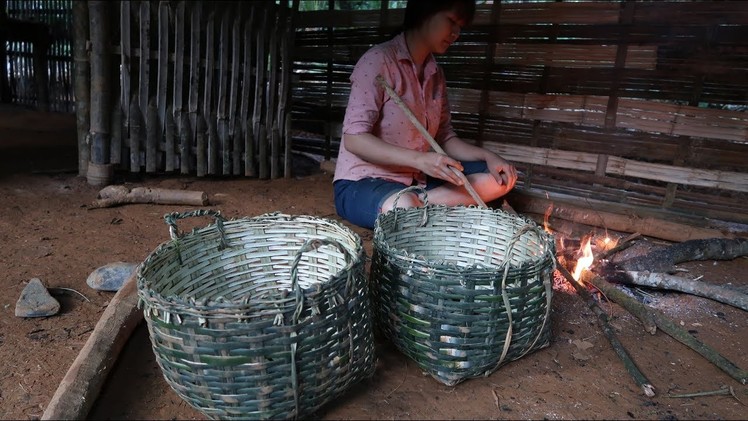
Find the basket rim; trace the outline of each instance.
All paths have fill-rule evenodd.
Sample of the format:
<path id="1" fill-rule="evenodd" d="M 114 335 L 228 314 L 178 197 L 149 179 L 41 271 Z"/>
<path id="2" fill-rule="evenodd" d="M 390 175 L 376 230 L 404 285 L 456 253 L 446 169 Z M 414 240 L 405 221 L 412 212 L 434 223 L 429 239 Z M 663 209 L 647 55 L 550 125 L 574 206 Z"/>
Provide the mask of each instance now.
<path id="1" fill-rule="evenodd" d="M 144 302 L 156 302 L 164 306 L 187 307 L 191 313 L 205 313 L 205 317 L 226 316 L 235 316 L 241 312 L 246 312 L 262 303 L 296 302 L 293 291 L 289 291 L 286 297 L 277 296 L 272 299 L 259 299 L 245 302 L 220 296 L 214 299 L 196 299 L 192 297 L 185 299 L 178 295 L 167 295 L 154 291 L 152 284 L 144 275 L 148 263 L 158 255 L 176 247 L 177 240 L 169 239 L 159 244 L 138 266 L 136 272 L 137 287 L 139 299 L 138 307 L 142 307 Z M 307 288 L 299 287 L 305 299 L 312 297 L 318 293 L 320 285 L 328 284 L 334 278 L 341 276 L 349 276 L 355 266 L 366 261 L 366 252 L 363 246 L 363 240 L 350 228 L 335 220 L 312 215 L 298 214 L 288 214 L 277 211 L 254 216 L 234 217 L 224 220 L 223 224 L 264 220 L 271 221 L 284 221 L 291 222 L 301 218 L 323 222 L 341 230 L 354 240 L 355 249 L 350 254 L 350 260 L 336 274 L 327 279 L 315 282 Z M 194 229 L 180 238 L 198 235 L 216 226 L 215 221 L 205 226 Z"/>
<path id="2" fill-rule="evenodd" d="M 498 270 L 504 270 L 506 265 L 511 269 L 520 269 L 533 263 L 527 260 L 518 265 L 514 265 L 509 261 L 505 261 L 498 266 L 486 266 L 480 263 L 475 263 L 471 265 L 460 265 L 441 259 L 427 259 L 421 255 L 409 252 L 405 249 L 392 246 L 383 238 L 385 234 L 381 224 L 386 218 L 395 217 L 400 213 L 410 213 L 426 211 L 433 209 L 441 211 L 455 209 L 472 211 L 477 210 L 484 213 L 497 214 L 521 220 L 533 228 L 540 228 L 538 224 L 525 216 L 512 214 L 501 209 L 485 208 L 474 205 L 463 205 L 451 206 L 440 204 L 429 204 L 425 206 L 406 208 L 396 208 L 381 214 L 376 219 L 373 238 L 373 243 L 378 250 L 383 252 L 388 256 L 403 258 L 414 263 L 427 265 L 435 270 L 439 270 L 485 274 L 494 273 Z M 543 230 L 535 230 L 543 236 L 538 238 L 550 245 L 545 247 L 542 254 L 543 260 L 549 255 L 552 259 L 554 255 L 555 244 L 553 235 Z"/>

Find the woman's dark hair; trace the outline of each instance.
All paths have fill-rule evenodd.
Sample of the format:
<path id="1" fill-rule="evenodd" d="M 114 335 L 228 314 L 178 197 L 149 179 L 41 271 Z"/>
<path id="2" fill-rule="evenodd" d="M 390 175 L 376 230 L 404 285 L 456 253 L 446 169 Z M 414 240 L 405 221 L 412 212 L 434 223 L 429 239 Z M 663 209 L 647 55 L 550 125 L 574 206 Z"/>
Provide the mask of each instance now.
<path id="1" fill-rule="evenodd" d="M 466 25 L 470 24 L 473 19 L 475 11 L 475 0 L 409 0 L 406 7 L 402 29 L 403 31 L 418 28 L 430 17 L 440 12 L 454 9 L 460 19 L 464 21 Z"/>

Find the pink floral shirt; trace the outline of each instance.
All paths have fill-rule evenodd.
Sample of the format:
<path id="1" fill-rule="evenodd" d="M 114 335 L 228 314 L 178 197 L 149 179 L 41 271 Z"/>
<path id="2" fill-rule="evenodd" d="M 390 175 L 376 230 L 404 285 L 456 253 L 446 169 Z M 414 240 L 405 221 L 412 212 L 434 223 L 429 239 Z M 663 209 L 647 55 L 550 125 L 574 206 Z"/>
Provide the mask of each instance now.
<path id="1" fill-rule="evenodd" d="M 451 124 L 445 77 L 431 54 L 424 63 L 423 83 L 419 82 L 403 33 L 388 41 L 374 46 L 360 58 L 351 75 L 351 90 L 343 124 L 343 134 L 370 133 L 389 143 L 416 150 L 427 151 L 431 149 L 429 143 L 419 132 L 405 114 L 376 81 L 376 76 L 380 74 L 407 105 L 420 122 L 438 143 L 442 144 L 456 135 Z M 410 185 L 414 180 L 420 185 L 425 185 L 425 175 L 416 169 L 405 166 L 379 165 L 365 161 L 347 150 L 344 139 L 340 145 L 334 180 L 345 179 L 353 181 L 369 177 L 382 178 Z"/>

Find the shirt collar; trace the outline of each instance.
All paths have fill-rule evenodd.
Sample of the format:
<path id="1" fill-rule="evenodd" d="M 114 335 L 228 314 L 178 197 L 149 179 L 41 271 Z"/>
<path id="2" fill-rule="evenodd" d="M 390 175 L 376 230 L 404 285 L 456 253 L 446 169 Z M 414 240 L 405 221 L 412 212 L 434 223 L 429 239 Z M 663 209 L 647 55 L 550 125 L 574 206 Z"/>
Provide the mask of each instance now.
<path id="1" fill-rule="evenodd" d="M 413 60 L 409 52 L 405 38 L 405 32 L 401 32 L 393 40 L 396 46 L 396 56 L 398 61 L 409 61 L 412 65 Z M 433 54 L 429 54 L 424 63 L 424 78 L 427 78 L 436 72 L 437 64 Z"/>

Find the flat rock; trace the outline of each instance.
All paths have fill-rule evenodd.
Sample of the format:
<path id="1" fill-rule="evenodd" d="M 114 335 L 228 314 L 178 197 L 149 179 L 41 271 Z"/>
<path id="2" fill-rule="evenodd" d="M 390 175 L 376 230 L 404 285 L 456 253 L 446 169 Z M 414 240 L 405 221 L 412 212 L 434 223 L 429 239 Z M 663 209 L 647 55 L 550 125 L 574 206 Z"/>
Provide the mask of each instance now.
<path id="1" fill-rule="evenodd" d="M 48 291 L 39 278 L 32 278 L 27 286 L 23 290 L 16 304 L 15 313 L 16 317 L 43 317 L 55 315 L 60 311 L 60 304 Z"/>
<path id="2" fill-rule="evenodd" d="M 114 262 L 98 268 L 89 275 L 87 279 L 87 284 L 93 289 L 105 291 L 118 291 L 124 283 L 132 274 L 136 269 L 139 263 Z"/>

